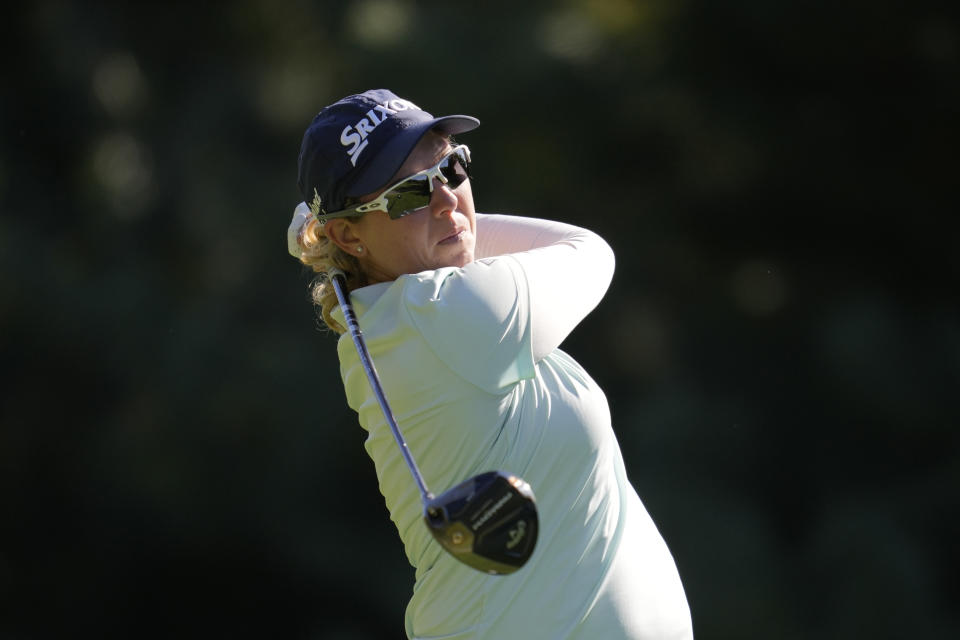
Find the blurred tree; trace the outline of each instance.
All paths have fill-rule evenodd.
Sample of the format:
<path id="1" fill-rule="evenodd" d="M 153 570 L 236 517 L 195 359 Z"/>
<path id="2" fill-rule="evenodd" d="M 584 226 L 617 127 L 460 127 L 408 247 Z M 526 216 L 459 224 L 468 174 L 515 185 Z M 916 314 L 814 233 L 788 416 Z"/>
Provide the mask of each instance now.
<path id="1" fill-rule="evenodd" d="M 138 4 L 41 0 L 17 5 L 3 24 L 4 82 L 0 89 L 0 351 L 6 381 L 0 401 L 0 635 L 13 638 L 202 636 L 324 638 L 402 637 L 402 615 L 413 579 L 362 448 L 363 434 L 343 401 L 332 336 L 320 330 L 306 294 L 309 277 L 284 252 L 284 229 L 296 200 L 296 158 L 303 129 L 320 107 L 348 93 L 384 85 L 438 113 L 471 113 L 484 123 L 468 140 L 475 153 L 478 208 L 553 217 L 594 228 L 612 242 L 620 265 L 609 295 L 565 344 L 607 390 L 632 479 L 670 543 L 685 580 L 699 638 L 955 637 L 960 630 L 956 602 L 960 341 L 957 242 L 946 223 L 955 209 L 960 36 L 953 8 L 944 3 L 709 2 L 650 0 L 577 0 L 477 5 L 389 0 Z"/>

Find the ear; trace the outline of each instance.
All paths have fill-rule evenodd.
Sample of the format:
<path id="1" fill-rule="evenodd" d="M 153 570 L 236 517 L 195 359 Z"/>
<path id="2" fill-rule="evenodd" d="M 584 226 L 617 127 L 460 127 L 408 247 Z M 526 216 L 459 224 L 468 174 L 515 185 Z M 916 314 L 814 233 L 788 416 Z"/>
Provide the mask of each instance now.
<path id="1" fill-rule="evenodd" d="M 358 256 L 358 248 L 361 244 L 361 240 L 357 235 L 353 223 L 347 219 L 342 218 L 338 218 L 329 221 L 325 224 L 324 231 L 325 235 L 341 249 L 347 253 L 354 256 Z"/>

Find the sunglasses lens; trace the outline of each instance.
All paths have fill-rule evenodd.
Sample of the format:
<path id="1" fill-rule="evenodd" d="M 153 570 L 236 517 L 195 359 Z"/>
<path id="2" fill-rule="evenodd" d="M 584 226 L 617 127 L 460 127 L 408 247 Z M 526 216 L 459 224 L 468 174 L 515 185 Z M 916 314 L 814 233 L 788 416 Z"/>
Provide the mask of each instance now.
<path id="1" fill-rule="evenodd" d="M 393 219 L 401 217 L 429 205 L 432 194 L 430 187 L 433 179 L 427 172 L 415 175 L 399 183 L 390 189 L 385 194 L 388 204 L 388 214 Z M 457 148 L 442 160 L 437 167 L 451 189 L 455 189 L 470 177 L 469 169 L 470 165 L 469 153 L 464 146 Z"/>
<path id="2" fill-rule="evenodd" d="M 465 153 L 462 148 L 458 148 L 457 150 L 449 155 L 440 166 L 440 170 L 444 177 L 448 182 L 448 186 L 452 189 L 459 187 L 465 180 L 469 178 L 469 163 Z"/>
<path id="3" fill-rule="evenodd" d="M 416 176 L 396 186 L 388 196 L 388 213 L 391 218 L 397 218 L 429 205 L 431 195 L 429 181 L 426 176 Z"/>

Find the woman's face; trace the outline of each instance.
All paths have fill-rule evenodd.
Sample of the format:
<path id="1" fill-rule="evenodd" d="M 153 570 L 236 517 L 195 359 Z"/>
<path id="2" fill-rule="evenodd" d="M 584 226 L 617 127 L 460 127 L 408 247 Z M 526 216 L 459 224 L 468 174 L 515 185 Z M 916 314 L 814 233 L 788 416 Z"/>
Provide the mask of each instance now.
<path id="1" fill-rule="evenodd" d="M 397 219 L 391 219 L 385 211 L 371 211 L 359 218 L 333 220 L 328 234 L 343 249 L 358 258 L 370 283 L 392 281 L 401 275 L 451 266 L 462 267 L 474 260 L 476 223 L 473 199 L 469 179 L 453 190 L 435 177 L 431 199 L 427 207 Z M 451 148 L 446 138 L 431 131 L 420 140 L 388 185 L 435 165 Z M 361 198 L 361 202 L 368 202 L 379 195 L 380 191 Z"/>

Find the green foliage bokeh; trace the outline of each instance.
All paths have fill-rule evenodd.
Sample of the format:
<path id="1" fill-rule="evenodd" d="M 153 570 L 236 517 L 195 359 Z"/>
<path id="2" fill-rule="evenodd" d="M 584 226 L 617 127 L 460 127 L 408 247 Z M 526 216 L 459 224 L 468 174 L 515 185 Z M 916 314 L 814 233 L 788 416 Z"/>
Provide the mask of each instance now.
<path id="1" fill-rule="evenodd" d="M 349 93 L 385 86 L 436 114 L 467 113 L 482 120 L 481 128 L 462 137 L 474 151 L 477 210 L 557 218 L 594 229 L 615 247 L 619 267 L 607 298 L 564 345 L 606 389 L 630 476 L 673 550 L 687 589 L 698 638 L 948 638 L 960 631 L 956 604 L 960 339 L 956 211 L 960 30 L 947 3 L 731 2 L 645 0 L 455 3 L 401 1 L 244 0 L 228 3 L 89 3 L 43 0 L 15 8 L 3 24 L 4 78 L 0 93 L 0 438 L 0 636 L 12 638 L 139 637 L 400 638 L 412 577 L 363 450 L 363 434 L 342 397 L 333 336 L 320 329 L 306 291 L 310 278 L 285 252 L 285 229 L 297 200 L 296 161 L 302 132 L 319 108 Z"/>

